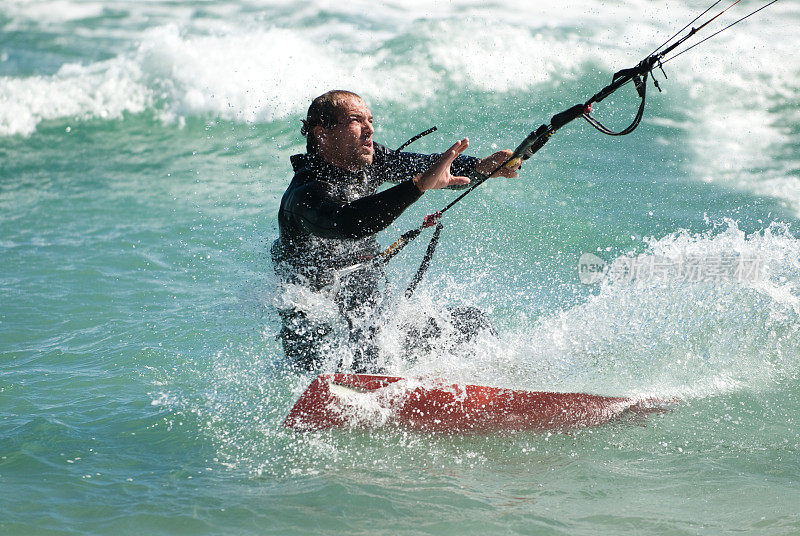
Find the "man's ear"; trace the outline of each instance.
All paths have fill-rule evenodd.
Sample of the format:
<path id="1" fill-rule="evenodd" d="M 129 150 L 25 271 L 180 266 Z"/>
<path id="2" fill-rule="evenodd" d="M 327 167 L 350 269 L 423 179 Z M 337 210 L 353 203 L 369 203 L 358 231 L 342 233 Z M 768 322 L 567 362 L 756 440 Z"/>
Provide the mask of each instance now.
<path id="1" fill-rule="evenodd" d="M 326 138 L 326 129 L 322 125 L 318 125 L 312 128 L 312 133 L 314 137 L 318 144 L 324 143 L 324 141 Z"/>

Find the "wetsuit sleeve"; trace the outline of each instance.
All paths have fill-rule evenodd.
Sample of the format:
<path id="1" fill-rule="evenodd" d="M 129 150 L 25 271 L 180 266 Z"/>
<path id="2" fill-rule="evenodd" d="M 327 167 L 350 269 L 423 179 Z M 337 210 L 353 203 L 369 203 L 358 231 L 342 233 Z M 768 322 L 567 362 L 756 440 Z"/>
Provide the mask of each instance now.
<path id="1" fill-rule="evenodd" d="M 390 225 L 412 204 L 422 195 L 410 179 L 378 193 L 345 204 L 338 201 L 331 196 L 324 183 L 316 182 L 300 188 L 288 199 L 285 208 L 287 215 L 295 220 L 296 224 L 307 233 L 325 238 L 358 239 L 377 233 Z"/>

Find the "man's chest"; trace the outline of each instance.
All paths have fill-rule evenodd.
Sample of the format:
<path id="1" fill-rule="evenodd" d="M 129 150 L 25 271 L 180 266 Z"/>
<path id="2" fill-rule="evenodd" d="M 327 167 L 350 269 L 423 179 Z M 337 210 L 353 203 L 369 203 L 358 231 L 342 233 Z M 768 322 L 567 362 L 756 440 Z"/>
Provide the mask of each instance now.
<path id="1" fill-rule="evenodd" d="M 376 193 L 382 181 L 378 180 L 373 174 L 367 171 L 360 171 L 362 172 L 353 173 L 329 182 L 330 194 L 338 201 L 346 203 L 352 202 L 356 200 Z"/>

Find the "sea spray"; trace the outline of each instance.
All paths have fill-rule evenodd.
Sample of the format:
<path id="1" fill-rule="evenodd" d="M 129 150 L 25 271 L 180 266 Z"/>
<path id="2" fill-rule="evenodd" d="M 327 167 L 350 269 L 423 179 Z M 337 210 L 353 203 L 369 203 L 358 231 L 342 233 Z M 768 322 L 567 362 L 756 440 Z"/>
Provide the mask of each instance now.
<path id="1" fill-rule="evenodd" d="M 607 394 L 663 394 L 681 401 L 665 413 L 580 431 L 470 437 L 386 429 L 298 434 L 281 426 L 288 410 L 315 376 L 291 372 L 278 342 L 268 248 L 277 235 L 276 208 L 292 174 L 288 156 L 305 150 L 299 127 L 310 97 L 337 86 L 363 93 L 376 117 L 376 139 L 393 147 L 435 123 L 440 131 L 412 145 L 419 152 L 438 152 L 467 135 L 475 157 L 517 144 L 532 128 L 608 83 L 613 71 L 635 63 L 704 8 L 691 1 L 541 4 L 466 2 L 307 3 L 33 2 L 9 0 L 0 17 L 0 445 L 0 532 L 11 534 L 74 532 L 85 534 L 268 534 L 439 533 L 479 534 L 796 533 L 800 443 L 797 348 L 798 109 L 797 2 L 782 1 L 665 66 L 664 93 L 651 92 L 640 130 L 622 140 L 599 136 L 577 121 L 528 162 L 517 180 L 491 181 L 448 218 L 437 255 L 413 300 L 396 308 L 397 320 L 415 320 L 415 311 L 446 319 L 449 306 L 470 305 L 485 311 L 497 333 L 480 335 L 470 349 L 445 343 L 409 362 L 403 359 L 400 324 L 388 319 L 381 341 L 391 373 L 524 389 L 582 390 Z M 681 259 L 706 259 L 708 279 L 624 277 L 624 266 L 678 265 Z M 453 194 L 425 194 L 378 241 L 387 245 Z M 711 278 L 718 259 L 762 258 L 761 279 Z M 402 294 L 425 248 L 406 250 L 387 268 L 397 297 Z M 592 286 L 580 282 L 578 260 L 588 252 L 620 270 Z M 613 126 L 629 122 L 636 96 L 632 90 L 594 112 Z"/>

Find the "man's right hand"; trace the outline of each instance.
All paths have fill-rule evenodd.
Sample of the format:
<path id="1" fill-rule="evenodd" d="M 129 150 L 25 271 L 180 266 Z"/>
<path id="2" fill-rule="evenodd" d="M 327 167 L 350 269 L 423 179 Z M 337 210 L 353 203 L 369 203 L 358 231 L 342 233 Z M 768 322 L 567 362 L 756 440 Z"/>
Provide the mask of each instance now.
<path id="1" fill-rule="evenodd" d="M 469 184 L 469 178 L 462 176 L 453 176 L 450 172 L 450 168 L 452 163 L 458 155 L 462 153 L 469 146 L 469 140 L 466 138 L 457 142 L 447 151 L 430 167 L 424 172 L 413 178 L 413 182 L 422 193 L 429 189 L 440 189 L 452 186 L 463 185 Z"/>

